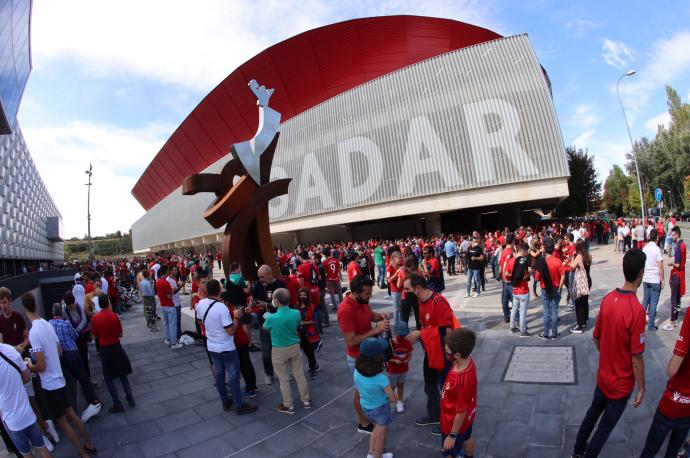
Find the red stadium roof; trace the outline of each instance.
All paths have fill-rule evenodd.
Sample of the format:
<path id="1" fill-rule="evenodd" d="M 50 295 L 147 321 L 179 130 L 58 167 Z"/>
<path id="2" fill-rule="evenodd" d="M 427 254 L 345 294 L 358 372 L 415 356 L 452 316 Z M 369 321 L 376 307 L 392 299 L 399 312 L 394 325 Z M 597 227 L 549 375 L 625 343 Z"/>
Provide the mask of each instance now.
<path id="1" fill-rule="evenodd" d="M 378 77 L 440 54 L 502 37 L 486 29 L 452 20 L 417 16 L 389 16 L 351 20 L 307 31 L 268 48 L 241 65 L 206 96 L 175 131 L 144 172 L 132 190 L 132 194 L 147 211 L 180 186 L 186 176 L 199 172 L 227 154 L 231 144 L 251 138 L 254 134 L 258 123 L 255 98 L 247 88 L 249 79 L 255 79 L 261 84 L 277 90 L 271 100 L 272 107 L 281 112 L 283 122 L 335 96 Z"/>

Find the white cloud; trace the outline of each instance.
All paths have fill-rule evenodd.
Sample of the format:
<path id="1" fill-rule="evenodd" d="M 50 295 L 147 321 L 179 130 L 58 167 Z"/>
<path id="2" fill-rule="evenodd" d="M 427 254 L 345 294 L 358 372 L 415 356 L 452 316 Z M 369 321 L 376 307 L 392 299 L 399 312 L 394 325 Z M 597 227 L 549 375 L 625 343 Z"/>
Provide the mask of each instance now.
<path id="1" fill-rule="evenodd" d="M 356 17 L 396 14 L 420 14 L 447 17 L 474 23 L 484 27 L 496 26 L 495 15 L 487 4 L 474 0 L 412 1 L 372 2 L 362 1 L 338 4 L 324 0 L 291 0 L 249 1 L 199 0 L 192 2 L 177 0 L 123 0 L 116 2 L 96 2 L 88 0 L 75 0 L 68 2 L 36 2 L 33 10 L 32 45 L 35 67 L 39 72 L 45 62 L 56 59 L 70 59 L 76 62 L 77 68 L 95 76 L 117 78 L 127 75 L 133 75 L 169 84 L 175 84 L 198 91 L 208 91 L 239 65 L 270 45 L 294 35 L 319 26 Z"/>
<path id="2" fill-rule="evenodd" d="M 568 121 L 573 126 L 580 129 L 591 129 L 600 123 L 602 119 L 593 105 L 582 103 L 575 106 L 575 111 Z"/>
<path id="3" fill-rule="evenodd" d="M 588 130 L 575 137 L 570 143 L 577 148 L 588 149 L 591 142 L 595 134 L 595 130 Z"/>
<path id="4" fill-rule="evenodd" d="M 621 81 L 620 92 L 627 109 L 632 110 L 633 120 L 635 112 L 640 112 L 652 95 L 665 98 L 664 86 L 671 83 L 678 78 L 690 72 L 690 32 L 679 32 L 669 38 L 656 41 L 652 46 L 646 62 L 642 68 L 638 70 L 636 75 Z M 615 95 L 615 85 L 611 85 L 611 91 Z"/>
<path id="5" fill-rule="evenodd" d="M 118 230 L 128 231 L 131 225 L 144 212 L 130 193 L 141 172 L 160 148 L 172 130 L 174 126 L 155 125 L 129 130 L 101 124 L 79 121 L 64 126 L 45 128 L 23 128 L 29 150 L 48 189 L 63 217 L 67 237 L 82 236 L 87 232 L 87 190 L 85 185 L 87 178 L 84 172 L 88 167 L 89 163 L 93 164 L 91 207 L 92 221 L 92 235 L 100 235 Z"/>
<path id="6" fill-rule="evenodd" d="M 656 134 L 658 130 L 658 126 L 662 126 L 669 127 L 671 119 L 669 112 L 663 112 L 647 120 L 644 125 L 647 130 L 652 134 Z"/>
<path id="7" fill-rule="evenodd" d="M 622 70 L 627 70 L 632 61 L 634 60 L 632 51 L 628 45 L 621 41 L 616 41 L 605 38 L 602 45 L 603 53 L 602 55 L 607 64 Z"/>

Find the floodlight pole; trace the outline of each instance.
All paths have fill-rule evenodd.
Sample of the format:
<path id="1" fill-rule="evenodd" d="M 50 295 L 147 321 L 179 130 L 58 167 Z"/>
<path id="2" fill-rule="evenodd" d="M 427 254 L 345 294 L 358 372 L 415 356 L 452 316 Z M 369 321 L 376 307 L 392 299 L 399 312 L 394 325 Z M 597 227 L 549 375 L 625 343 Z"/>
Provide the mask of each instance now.
<path id="1" fill-rule="evenodd" d="M 624 118 L 632 150 L 632 154 L 635 166 L 635 171 L 636 171 L 638 187 L 640 196 L 641 212 L 643 222 L 646 218 L 646 214 L 642 187 L 641 182 L 640 171 L 638 166 L 637 157 L 631 132 L 626 113 L 619 92 L 619 84 L 622 78 L 628 76 L 632 76 L 636 73 L 635 70 L 630 70 L 619 77 L 617 81 L 616 88 L 618 99 Z"/>
<path id="2" fill-rule="evenodd" d="M 92 170 L 93 168 L 91 163 L 89 169 L 84 172 L 88 175 L 87 192 L 87 231 L 88 253 L 89 261 L 93 261 L 94 258 L 92 241 L 91 236 L 91 225 L 90 202 L 90 190 L 92 185 L 91 180 L 92 174 L 93 174 Z"/>

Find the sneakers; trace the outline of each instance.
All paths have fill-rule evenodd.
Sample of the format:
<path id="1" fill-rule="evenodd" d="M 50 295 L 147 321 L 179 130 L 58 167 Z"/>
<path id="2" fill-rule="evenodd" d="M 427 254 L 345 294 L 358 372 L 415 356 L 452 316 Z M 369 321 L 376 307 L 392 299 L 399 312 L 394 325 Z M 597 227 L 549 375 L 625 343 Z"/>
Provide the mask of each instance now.
<path id="1" fill-rule="evenodd" d="M 404 402 L 402 401 L 397 401 L 396 404 L 396 409 L 397 413 L 404 413 L 405 408 L 404 407 Z"/>
<path id="2" fill-rule="evenodd" d="M 222 406 L 224 411 L 229 411 L 232 406 L 234 401 L 230 398 L 229 398 L 222 402 Z"/>
<path id="3" fill-rule="evenodd" d="M 55 449 L 54 446 L 49 438 L 45 435 L 43 435 L 43 437 L 44 443 L 47 449 L 50 453 L 53 453 Z"/>
<path id="4" fill-rule="evenodd" d="M 255 398 L 256 396 L 256 390 L 250 390 L 246 389 L 242 392 L 242 396 L 248 398 Z"/>
<path id="5" fill-rule="evenodd" d="M 310 371 L 310 380 L 312 381 L 316 381 L 317 379 L 317 375 L 316 371 Z"/>
<path id="6" fill-rule="evenodd" d="M 437 426 L 432 429 L 431 434 L 435 436 L 441 436 L 442 434 L 442 433 L 439 426 Z"/>
<path id="7" fill-rule="evenodd" d="M 257 411 L 258 410 L 258 406 L 244 402 L 237 410 L 236 413 L 238 415 L 243 415 L 252 413 Z"/>
<path id="8" fill-rule="evenodd" d="M 170 346 L 170 344 L 171 344 L 169 339 L 165 339 L 164 343 L 166 346 Z"/>
<path id="9" fill-rule="evenodd" d="M 273 381 L 273 377 L 267 375 L 264 380 L 265 384 L 268 385 L 272 385 Z"/>
<path id="10" fill-rule="evenodd" d="M 538 336 L 540 339 L 547 340 L 549 339 L 549 336 L 544 334 L 545 333 L 539 333 Z"/>
<path id="11" fill-rule="evenodd" d="M 88 422 L 88 421 L 99 413 L 103 405 L 101 402 L 94 404 L 90 404 L 83 412 L 81 416 L 81 421 L 84 423 Z"/>
<path id="12" fill-rule="evenodd" d="M 578 326 L 575 327 L 571 329 L 571 333 L 576 334 L 581 334 L 584 332 L 584 328 L 583 327 L 578 325 Z"/>
<path id="13" fill-rule="evenodd" d="M 479 295 L 476 291 L 472 296 L 473 298 L 477 298 Z"/>
<path id="14" fill-rule="evenodd" d="M 415 419 L 415 423 L 418 427 L 419 426 L 438 425 L 440 420 L 427 417 L 423 417 L 416 420 Z"/>
<path id="15" fill-rule="evenodd" d="M 464 298 L 469 298 L 470 297 L 470 293 L 469 295 L 468 293 L 464 295 Z"/>
<path id="16" fill-rule="evenodd" d="M 513 334 L 520 332 L 518 331 L 520 330 L 516 327 L 514 327 L 510 329 L 510 333 Z"/>
<path id="17" fill-rule="evenodd" d="M 386 299 L 391 299 L 391 296 L 390 295 L 386 295 L 385 298 Z"/>
<path id="18" fill-rule="evenodd" d="M 526 331 L 524 332 L 520 332 L 520 336 L 518 337 L 525 338 L 529 337 L 529 335 Z"/>
<path id="19" fill-rule="evenodd" d="M 386 452 L 381 455 L 381 458 L 393 458 L 393 453 L 391 452 Z M 375 454 L 370 452 L 367 454 L 367 458 L 375 458 Z"/>
<path id="20" fill-rule="evenodd" d="M 673 331 L 675 327 L 675 324 L 670 321 L 669 321 L 663 325 L 662 328 L 665 331 Z"/>
<path id="21" fill-rule="evenodd" d="M 180 349 L 184 347 L 185 346 L 179 343 L 174 343 L 176 344 L 173 344 L 169 347 L 173 350 L 176 350 Z"/>
<path id="22" fill-rule="evenodd" d="M 551 336 L 551 340 L 557 340 L 560 336 L 561 335 L 557 333 Z"/>
<path id="23" fill-rule="evenodd" d="M 48 427 L 46 432 L 47 434 L 53 442 L 58 443 L 60 442 L 60 439 L 56 430 L 54 424 L 52 420 L 46 420 Z"/>
<path id="24" fill-rule="evenodd" d="M 303 403 L 303 407 L 307 410 L 311 409 L 311 403 L 310 401 L 306 401 L 304 402 Z"/>
<path id="25" fill-rule="evenodd" d="M 647 329 L 650 332 L 654 332 L 658 330 L 659 328 L 657 326 L 653 325 L 649 325 Z"/>
<path id="26" fill-rule="evenodd" d="M 367 424 L 369 425 L 363 426 L 360 424 L 358 424 L 358 426 L 357 430 L 359 433 L 370 434 L 373 432 L 374 426 L 372 423 Z"/>
<path id="27" fill-rule="evenodd" d="M 291 415 L 295 413 L 294 405 L 293 407 L 287 407 L 282 404 L 282 403 L 277 406 L 278 413 L 279 412 Z"/>

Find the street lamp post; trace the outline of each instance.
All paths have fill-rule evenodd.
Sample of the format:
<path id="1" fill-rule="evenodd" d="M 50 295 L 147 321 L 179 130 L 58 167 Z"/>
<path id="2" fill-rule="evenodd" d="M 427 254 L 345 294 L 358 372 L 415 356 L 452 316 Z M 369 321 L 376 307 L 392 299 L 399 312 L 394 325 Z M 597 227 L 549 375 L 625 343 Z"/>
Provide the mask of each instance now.
<path id="1" fill-rule="evenodd" d="M 86 183 L 87 189 L 87 233 L 88 251 L 89 261 L 93 261 L 93 248 L 91 236 L 91 229 L 90 222 L 91 224 L 90 205 L 90 190 L 92 185 L 91 180 L 92 174 L 93 174 L 92 170 L 93 168 L 91 163 L 89 169 L 84 172 L 88 175 L 88 183 Z"/>
<path id="2" fill-rule="evenodd" d="M 634 144 L 626 114 L 625 110 L 623 106 L 619 91 L 619 84 L 622 78 L 635 75 L 635 70 L 629 70 L 629 71 L 620 76 L 617 81 L 616 89 L 619 102 L 624 118 L 632 150 L 632 154 L 634 161 L 640 198 L 642 219 L 645 220 L 645 208 L 644 199 L 641 182 L 640 171 L 638 165 Z"/>

